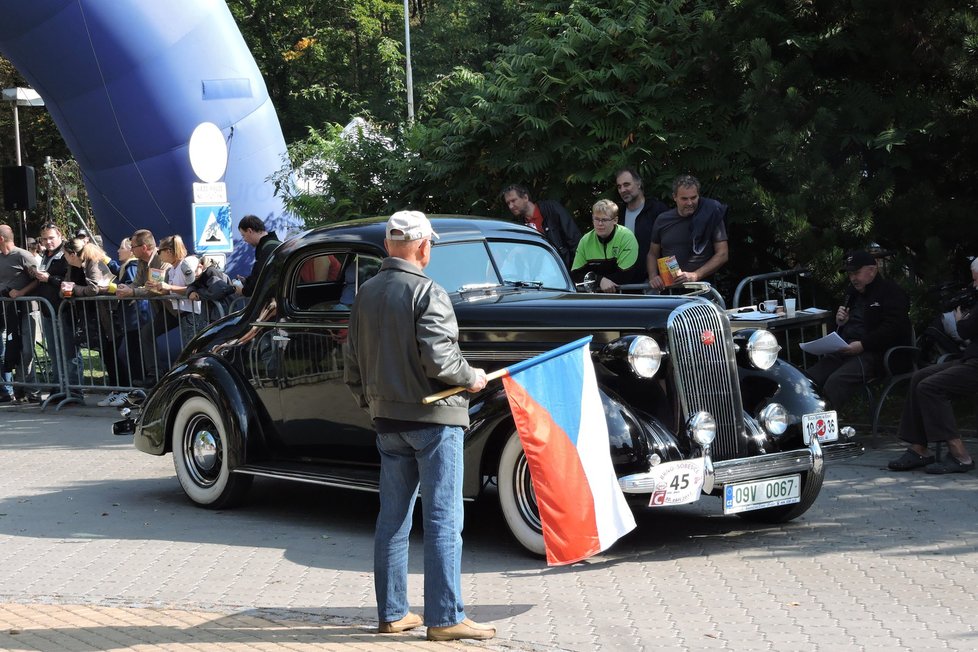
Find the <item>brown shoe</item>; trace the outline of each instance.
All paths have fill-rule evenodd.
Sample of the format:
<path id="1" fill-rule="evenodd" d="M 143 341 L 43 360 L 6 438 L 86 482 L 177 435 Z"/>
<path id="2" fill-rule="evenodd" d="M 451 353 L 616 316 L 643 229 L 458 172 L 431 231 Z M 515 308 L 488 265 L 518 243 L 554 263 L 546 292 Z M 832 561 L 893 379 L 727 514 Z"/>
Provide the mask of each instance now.
<path id="1" fill-rule="evenodd" d="M 493 638 L 496 632 L 495 628 L 485 625 L 477 623 L 467 618 L 461 622 L 451 626 L 439 627 L 427 627 L 427 639 L 433 641 L 446 641 L 464 639 L 484 640 Z"/>
<path id="2" fill-rule="evenodd" d="M 416 614 L 409 612 L 405 616 L 398 620 L 391 622 L 381 622 L 378 627 L 378 633 L 384 634 L 393 633 L 399 633 L 413 629 L 422 625 L 423 621 L 422 617 Z"/>

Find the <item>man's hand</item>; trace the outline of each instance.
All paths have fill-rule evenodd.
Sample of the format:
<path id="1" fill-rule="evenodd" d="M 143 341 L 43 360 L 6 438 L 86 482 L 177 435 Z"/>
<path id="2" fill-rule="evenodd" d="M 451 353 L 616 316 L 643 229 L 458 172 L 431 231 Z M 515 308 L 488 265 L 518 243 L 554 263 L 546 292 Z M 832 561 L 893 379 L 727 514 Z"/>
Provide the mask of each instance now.
<path id="1" fill-rule="evenodd" d="M 957 322 L 964 318 L 964 313 L 961 306 L 958 306 L 954 311 L 954 316 L 955 322 Z"/>
<path id="2" fill-rule="evenodd" d="M 48 272 L 40 270 L 35 268 L 33 272 L 34 277 L 41 283 L 45 283 L 49 280 L 50 276 Z"/>
<path id="3" fill-rule="evenodd" d="M 858 355 L 865 351 L 861 341 L 855 340 L 857 341 L 850 342 L 845 348 L 840 351 L 843 355 L 847 355 L 852 356 Z"/>
<path id="4" fill-rule="evenodd" d="M 606 277 L 602 277 L 599 284 L 601 291 L 607 293 L 613 293 L 617 291 L 618 285 Z"/>
<path id="5" fill-rule="evenodd" d="M 665 283 L 659 275 L 650 276 L 649 283 L 652 288 L 660 290 L 665 287 Z"/>
<path id="6" fill-rule="evenodd" d="M 676 283 L 680 283 L 695 282 L 700 280 L 699 273 L 694 271 L 688 272 L 684 272 L 680 270 L 680 272 L 677 276 L 675 280 Z"/>
<path id="7" fill-rule="evenodd" d="M 836 315 L 836 324 L 840 326 L 844 325 L 849 319 L 849 309 L 844 306 L 839 306 Z"/>
<path id="8" fill-rule="evenodd" d="M 8 296 L 11 298 L 15 299 L 23 295 L 22 291 L 13 289 L 10 289 L 9 292 Z"/>
<path id="9" fill-rule="evenodd" d="M 480 368 L 472 368 L 476 373 L 476 379 L 471 385 L 466 388 L 468 392 L 475 393 L 482 390 L 487 385 L 487 378 L 484 370 Z"/>
<path id="10" fill-rule="evenodd" d="M 134 291 L 130 286 L 126 285 L 117 285 L 116 296 L 119 297 L 130 297 L 134 295 Z"/>

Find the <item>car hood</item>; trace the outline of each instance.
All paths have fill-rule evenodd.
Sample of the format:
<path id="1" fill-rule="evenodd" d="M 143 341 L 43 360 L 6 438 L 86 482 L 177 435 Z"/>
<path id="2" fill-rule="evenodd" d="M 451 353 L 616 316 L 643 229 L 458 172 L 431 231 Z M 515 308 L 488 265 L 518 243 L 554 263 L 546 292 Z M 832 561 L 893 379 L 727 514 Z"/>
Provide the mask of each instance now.
<path id="1" fill-rule="evenodd" d="M 677 307 L 692 301 L 706 301 L 698 298 L 645 295 L 609 295 L 540 290 L 518 290 L 510 292 L 467 293 L 453 296 L 456 314 L 461 329 L 507 328 L 511 329 L 542 328 L 559 331 L 563 326 L 572 329 L 608 330 L 664 328 L 669 314 Z"/>

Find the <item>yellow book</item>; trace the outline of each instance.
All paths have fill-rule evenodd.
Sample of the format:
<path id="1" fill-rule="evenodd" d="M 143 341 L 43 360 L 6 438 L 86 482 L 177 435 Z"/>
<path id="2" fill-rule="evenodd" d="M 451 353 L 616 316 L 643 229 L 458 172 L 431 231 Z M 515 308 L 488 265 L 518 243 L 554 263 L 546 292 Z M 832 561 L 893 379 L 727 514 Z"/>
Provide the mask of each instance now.
<path id="1" fill-rule="evenodd" d="M 662 257 L 657 259 L 657 265 L 659 274 L 663 281 L 665 286 L 671 286 L 680 272 L 680 268 L 675 256 Z"/>

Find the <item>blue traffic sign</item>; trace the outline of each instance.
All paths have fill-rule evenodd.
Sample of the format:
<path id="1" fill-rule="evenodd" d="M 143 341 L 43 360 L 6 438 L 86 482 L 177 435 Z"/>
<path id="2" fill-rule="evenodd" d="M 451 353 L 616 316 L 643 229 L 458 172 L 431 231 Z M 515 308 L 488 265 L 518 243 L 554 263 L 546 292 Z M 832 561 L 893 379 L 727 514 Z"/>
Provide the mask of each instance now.
<path id="1" fill-rule="evenodd" d="M 231 233 L 231 219 L 229 202 L 221 204 L 193 204 L 194 250 L 195 254 L 220 253 L 232 253 L 233 245 Z"/>

